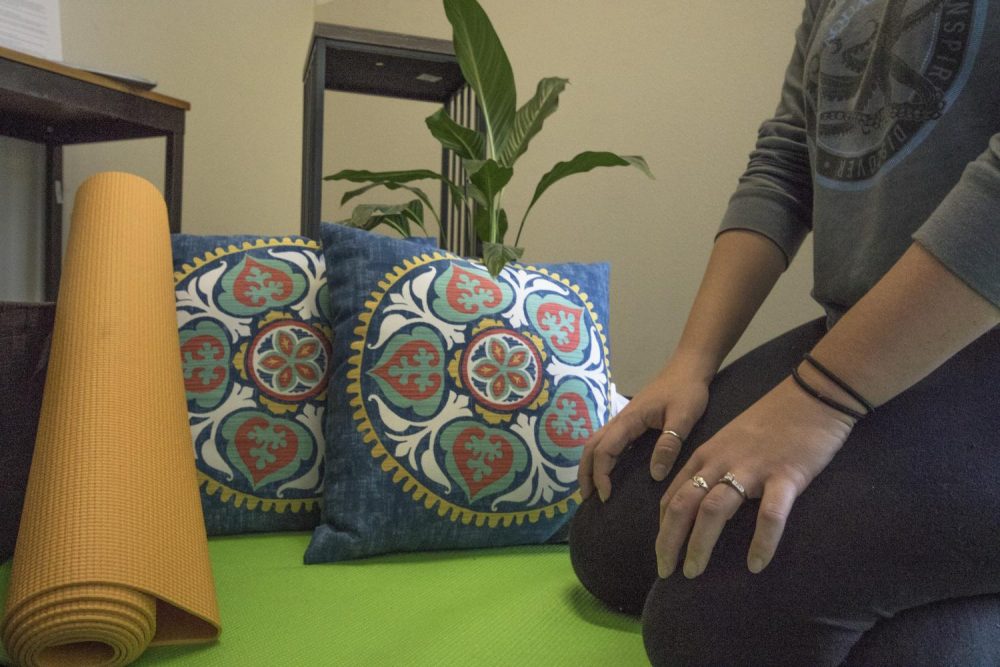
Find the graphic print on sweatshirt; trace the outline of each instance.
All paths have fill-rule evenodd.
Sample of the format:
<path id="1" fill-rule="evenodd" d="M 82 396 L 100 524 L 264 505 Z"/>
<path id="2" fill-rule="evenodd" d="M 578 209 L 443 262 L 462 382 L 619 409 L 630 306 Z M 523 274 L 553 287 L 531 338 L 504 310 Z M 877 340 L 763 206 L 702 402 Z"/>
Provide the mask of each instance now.
<path id="1" fill-rule="evenodd" d="M 832 0 L 818 22 L 806 61 L 805 98 L 809 135 L 814 144 L 817 181 L 828 189 L 857 190 L 868 188 L 879 173 L 887 172 L 921 143 L 957 98 L 969 76 L 981 40 L 988 0 Z"/>

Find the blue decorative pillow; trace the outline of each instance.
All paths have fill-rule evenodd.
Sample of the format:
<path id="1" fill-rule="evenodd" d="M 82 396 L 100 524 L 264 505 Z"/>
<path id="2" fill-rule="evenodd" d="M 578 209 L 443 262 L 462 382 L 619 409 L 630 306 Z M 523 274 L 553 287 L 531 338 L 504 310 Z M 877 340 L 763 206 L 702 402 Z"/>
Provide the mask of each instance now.
<path id="1" fill-rule="evenodd" d="M 329 400 L 324 429 L 327 443 L 322 519 L 305 554 L 306 563 L 342 560 L 385 552 L 543 543 L 561 531 L 580 499 L 575 477 L 583 442 L 608 419 L 610 389 L 606 332 L 608 273 L 606 264 L 510 265 L 494 280 L 480 264 L 440 251 L 420 251 L 400 241 L 338 225 L 322 225 L 322 237 L 330 290 L 330 322 L 334 331 Z"/>
<path id="2" fill-rule="evenodd" d="M 324 258 L 317 243 L 301 237 L 284 238 L 197 236 L 179 234 L 173 237 L 176 303 L 188 408 L 207 532 L 211 535 L 313 528 L 318 522 L 324 448 L 322 420 L 326 405 L 331 346 Z"/>

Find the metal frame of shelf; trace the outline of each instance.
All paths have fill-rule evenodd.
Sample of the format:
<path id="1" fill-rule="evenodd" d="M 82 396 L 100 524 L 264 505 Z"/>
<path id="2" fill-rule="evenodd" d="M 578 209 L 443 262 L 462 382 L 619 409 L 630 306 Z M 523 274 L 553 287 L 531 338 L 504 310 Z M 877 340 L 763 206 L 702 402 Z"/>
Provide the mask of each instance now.
<path id="1" fill-rule="evenodd" d="M 442 103 L 455 121 L 468 127 L 481 128 L 481 116 L 473 93 L 466 85 L 450 41 L 316 22 L 304 72 L 304 99 L 301 234 L 318 239 L 321 215 L 323 155 L 324 93 L 329 90 Z M 451 251 L 465 255 L 475 254 L 477 243 L 466 211 L 452 202 L 447 188 L 442 185 L 440 207 L 443 245 Z M 450 150 L 442 149 L 442 171 L 455 183 L 465 182 L 461 162 Z"/>
<path id="2" fill-rule="evenodd" d="M 130 87 L 102 76 L 0 47 L 0 135 L 43 144 L 46 156 L 45 231 L 45 299 L 56 300 L 62 261 L 63 145 L 163 136 L 166 142 L 164 193 L 172 232 L 181 231 L 181 215 L 185 115 L 191 105 L 185 101 Z"/>

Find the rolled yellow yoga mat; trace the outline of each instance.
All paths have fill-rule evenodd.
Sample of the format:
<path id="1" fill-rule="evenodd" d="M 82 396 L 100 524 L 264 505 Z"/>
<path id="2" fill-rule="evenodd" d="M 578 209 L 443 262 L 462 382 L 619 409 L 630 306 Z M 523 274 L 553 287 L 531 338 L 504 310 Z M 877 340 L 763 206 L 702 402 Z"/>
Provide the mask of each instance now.
<path id="1" fill-rule="evenodd" d="M 220 627 L 188 424 L 173 293 L 171 249 L 165 206 L 158 190 L 142 178 L 122 173 L 103 173 L 86 180 L 77 193 L 57 308 L 51 353 L 37 437 L 1 631 L 7 654 L 19 665 L 123 665 L 136 660 L 148 645 L 205 642 L 217 639 Z"/>

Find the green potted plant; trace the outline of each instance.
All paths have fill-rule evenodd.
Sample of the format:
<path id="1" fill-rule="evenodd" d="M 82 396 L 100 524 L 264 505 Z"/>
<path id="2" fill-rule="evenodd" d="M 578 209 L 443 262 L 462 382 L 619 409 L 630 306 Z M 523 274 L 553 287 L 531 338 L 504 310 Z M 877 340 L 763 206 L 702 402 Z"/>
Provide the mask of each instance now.
<path id="1" fill-rule="evenodd" d="M 429 170 L 385 171 L 343 170 L 324 179 L 366 184 L 343 195 L 341 205 L 375 188 L 404 189 L 415 195 L 415 199 L 399 205 L 365 204 L 357 206 L 346 224 L 370 230 L 381 225 L 387 225 L 406 237 L 410 235 L 411 223 L 423 229 L 425 207 L 440 225 L 440 219 L 426 193 L 410 183 L 430 179 L 440 180 L 449 189 L 453 201 L 471 212 L 475 232 L 482 244 L 482 260 L 492 275 L 497 275 L 506 263 L 521 258 L 520 237 L 529 212 L 544 192 L 563 178 L 599 167 L 634 166 L 652 178 L 652 174 L 641 156 L 620 156 L 612 152 L 584 151 L 567 161 L 558 163 L 541 178 L 521 218 L 513 244 L 507 244 L 508 216 L 502 202 L 505 187 L 512 178 L 515 164 L 541 129 L 546 118 L 557 109 L 559 97 L 569 82 L 565 78 L 551 77 L 540 80 L 533 98 L 517 109 L 514 78 L 510 62 L 490 20 L 476 0 L 444 0 L 444 10 L 453 29 L 454 50 L 463 76 L 476 95 L 485 126 L 482 132 L 457 124 L 442 108 L 425 120 L 427 127 L 438 141 L 461 158 L 468 182 L 455 184 L 445 175 Z"/>

